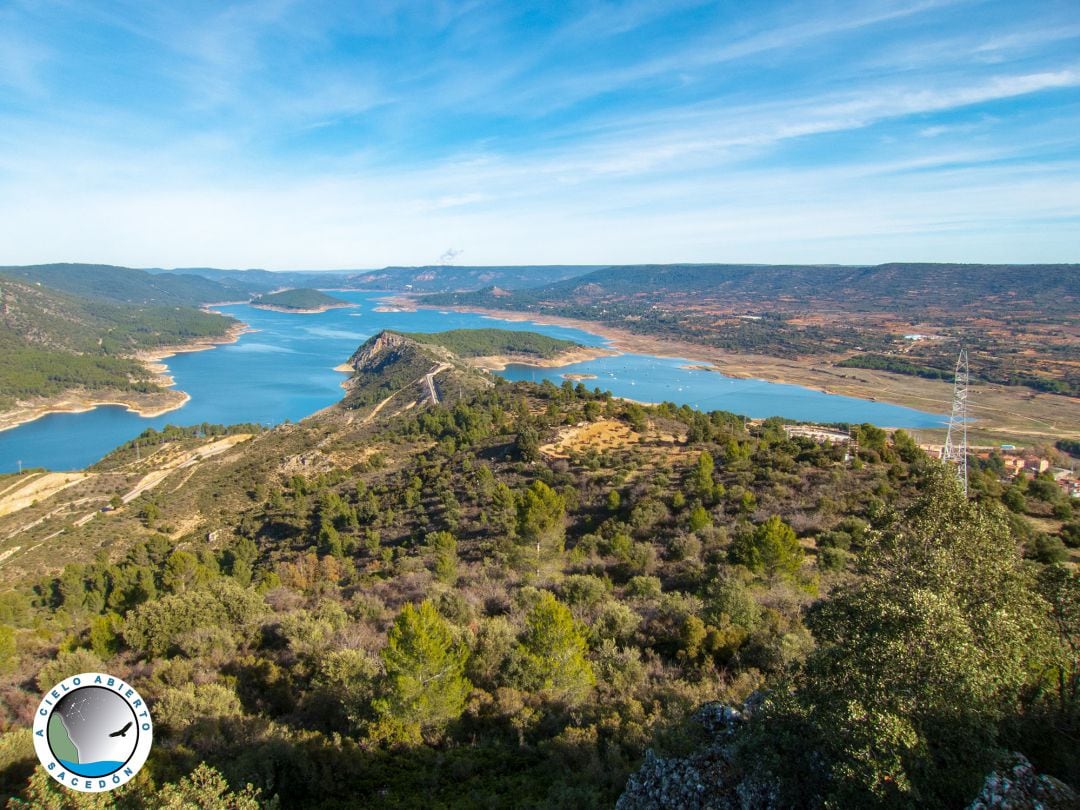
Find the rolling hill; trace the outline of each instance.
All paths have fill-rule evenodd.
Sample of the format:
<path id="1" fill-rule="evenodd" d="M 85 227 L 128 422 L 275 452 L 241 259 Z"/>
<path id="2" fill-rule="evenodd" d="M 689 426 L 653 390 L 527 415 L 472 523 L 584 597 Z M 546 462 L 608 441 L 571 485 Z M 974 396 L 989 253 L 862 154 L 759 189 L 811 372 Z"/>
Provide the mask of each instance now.
<path id="1" fill-rule="evenodd" d="M 1044 773 L 1077 782 L 1074 616 L 1080 579 L 1056 561 L 1076 539 L 1077 509 L 1051 480 L 1004 482 L 991 463 L 972 457 L 972 499 L 904 433 L 854 425 L 857 447 L 788 434 L 778 420 L 746 421 L 733 414 L 631 403 L 569 385 L 496 382 L 442 346 L 385 331 L 356 349 L 346 400 L 300 422 L 275 427 L 206 425 L 146 432 L 83 473 L 0 476 L 0 724 L 7 766 L 0 773 L 0 794 L 33 797 L 36 759 L 28 726 L 41 693 L 66 672 L 108 671 L 152 699 L 156 755 L 124 801 L 139 807 L 256 806 L 335 810 L 349 805 L 410 808 L 740 806 L 967 807 L 1005 751 L 1021 751 Z M 195 771 L 201 790 L 187 801 L 156 802 L 153 791 Z M 264 802 L 231 800 L 245 783 L 258 787 Z M 913 786 L 894 803 L 879 798 L 897 784 Z M 1061 784 L 1062 807 L 1075 806 L 1076 794 Z"/>
<path id="2" fill-rule="evenodd" d="M 200 276 L 171 273 L 152 274 L 143 270 L 107 265 L 75 264 L 49 264 L 32 266 L 0 268 L 0 274 L 32 284 L 39 284 L 54 290 L 83 298 L 127 304 L 167 306 L 192 306 L 234 299 L 238 296 L 238 290 Z"/>
<path id="3" fill-rule="evenodd" d="M 555 338 L 534 332 L 498 329 L 462 329 L 431 333 L 403 333 L 408 337 L 423 343 L 439 345 L 462 357 L 476 357 L 498 355 L 530 356 L 540 359 L 549 359 L 569 350 L 582 347 L 577 342 Z"/>
<path id="4" fill-rule="evenodd" d="M 179 345 L 195 340 L 222 339 L 237 322 L 230 318 L 188 307 L 166 306 L 140 306 L 81 299 L 31 283 L 0 276 L 0 411 L 12 407 L 16 401 L 48 397 L 75 390 L 94 391 L 103 396 L 106 391 L 150 393 L 160 390 L 147 369 L 131 357 L 137 352 Z"/>
<path id="5" fill-rule="evenodd" d="M 684 303 L 744 307 L 764 306 L 791 311 L 826 307 L 842 311 L 878 311 L 886 307 L 898 312 L 933 309 L 967 313 L 1008 310 L 1022 314 L 1074 314 L 1080 304 L 1080 265 L 974 265 L 891 263 L 873 266 L 797 265 L 647 265 L 606 267 L 593 272 L 506 295 L 503 291 L 489 289 L 469 294 L 433 296 L 426 300 L 433 304 L 474 304 L 506 309 L 535 308 L 570 310 L 634 301 L 651 305 Z"/>

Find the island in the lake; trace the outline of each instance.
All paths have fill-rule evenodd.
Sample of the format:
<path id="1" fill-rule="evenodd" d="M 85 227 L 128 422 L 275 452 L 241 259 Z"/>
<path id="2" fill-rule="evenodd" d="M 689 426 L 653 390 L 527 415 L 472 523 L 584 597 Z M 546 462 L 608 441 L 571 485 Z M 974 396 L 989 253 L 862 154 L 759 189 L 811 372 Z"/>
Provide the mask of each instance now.
<path id="1" fill-rule="evenodd" d="M 317 289 L 305 288 L 298 288 L 263 294 L 251 300 L 251 306 L 261 309 L 300 314 L 314 314 L 323 312 L 333 309 L 356 306 L 349 302 L 329 295 Z"/>
<path id="2" fill-rule="evenodd" d="M 555 368 L 619 353 L 607 348 L 585 346 L 573 341 L 555 338 L 536 332 L 490 328 L 486 329 L 461 329 L 435 333 L 407 333 L 408 337 L 420 342 L 442 346 L 467 361 L 470 365 L 490 371 L 501 371 L 511 364 L 528 365 L 547 368 Z"/>

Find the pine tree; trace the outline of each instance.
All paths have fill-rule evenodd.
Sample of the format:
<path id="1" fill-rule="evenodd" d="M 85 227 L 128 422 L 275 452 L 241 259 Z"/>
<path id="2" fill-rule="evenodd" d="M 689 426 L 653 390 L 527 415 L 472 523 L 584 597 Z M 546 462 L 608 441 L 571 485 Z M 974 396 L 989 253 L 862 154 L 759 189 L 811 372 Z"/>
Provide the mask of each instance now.
<path id="1" fill-rule="evenodd" d="M 797 540 L 794 530 L 779 517 L 775 515 L 765 522 L 757 526 L 752 533 L 746 533 L 737 538 L 732 546 L 731 553 L 733 561 L 745 565 L 753 571 L 771 576 L 779 573 L 791 576 L 797 573 L 802 564 L 804 553 Z"/>
<path id="2" fill-rule="evenodd" d="M 542 481 L 536 481 L 519 497 L 517 513 L 517 523 L 518 535 L 522 542 L 535 547 L 536 567 L 539 568 L 545 550 L 556 553 L 562 552 L 565 539 L 565 524 L 566 508 L 564 498 Z"/>
<path id="3" fill-rule="evenodd" d="M 427 551 L 431 558 L 433 572 L 438 580 L 451 585 L 457 580 L 458 572 L 457 539 L 447 531 L 439 531 L 428 534 L 426 538 Z"/>
<path id="4" fill-rule="evenodd" d="M 416 607 L 409 603 L 402 609 L 389 633 L 387 644 L 381 653 L 386 671 L 383 695 L 372 704 L 381 721 L 376 735 L 393 742 L 415 742 L 424 735 L 440 731 L 446 724 L 460 716 L 472 685 L 464 673 L 468 652 L 467 647 L 455 638 L 451 627 L 428 600 Z"/>
<path id="5" fill-rule="evenodd" d="M 526 628 L 518 648 L 526 687 L 573 705 L 581 702 L 595 683 L 595 674 L 586 656 L 587 646 L 585 634 L 575 622 L 569 608 L 561 603 L 549 592 L 545 591 L 525 619 Z"/>
<path id="6" fill-rule="evenodd" d="M 713 492 L 713 483 L 714 461 L 712 455 L 707 451 L 703 451 L 700 455 L 696 464 L 693 476 L 693 485 L 697 495 L 702 498 L 707 499 L 711 499 Z"/>

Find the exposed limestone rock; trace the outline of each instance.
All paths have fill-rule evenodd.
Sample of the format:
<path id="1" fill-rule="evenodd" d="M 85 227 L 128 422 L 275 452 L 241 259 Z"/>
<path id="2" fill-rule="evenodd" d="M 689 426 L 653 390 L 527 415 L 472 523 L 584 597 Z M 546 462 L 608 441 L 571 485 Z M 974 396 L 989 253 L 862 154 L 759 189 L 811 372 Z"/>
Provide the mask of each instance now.
<path id="1" fill-rule="evenodd" d="M 616 806 L 618 810 L 652 810 L 656 808 L 679 810 L 754 810 L 776 807 L 776 791 L 772 786 L 745 777 L 734 765 L 730 744 L 744 724 L 757 701 L 753 697 L 740 709 L 719 703 L 704 704 L 692 717 L 708 733 L 709 739 L 704 747 L 688 757 L 660 758 L 650 749 L 639 771 L 631 776 Z"/>
<path id="2" fill-rule="evenodd" d="M 1064 783 L 1051 776 L 1038 774 L 1030 762 L 1021 754 L 1015 753 L 993 772 L 987 776 L 981 793 L 969 806 L 968 810 L 1075 810 L 1080 807 L 1080 794 Z"/>

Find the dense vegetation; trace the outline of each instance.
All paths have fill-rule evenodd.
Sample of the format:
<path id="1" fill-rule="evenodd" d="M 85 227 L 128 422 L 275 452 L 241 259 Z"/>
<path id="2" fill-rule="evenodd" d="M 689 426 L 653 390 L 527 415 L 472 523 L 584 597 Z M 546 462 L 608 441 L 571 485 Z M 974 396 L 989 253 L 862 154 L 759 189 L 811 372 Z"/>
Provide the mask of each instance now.
<path id="1" fill-rule="evenodd" d="M 236 296 L 236 291 L 224 285 L 198 275 L 169 273 L 152 274 L 143 270 L 106 265 L 74 264 L 49 264 L 42 265 L 0 268 L 0 275 L 32 284 L 39 284 L 53 290 L 82 298 L 125 304 L 164 306 L 191 306 L 228 300 Z"/>
<path id="2" fill-rule="evenodd" d="M 275 796 L 283 807 L 610 806 L 649 746 L 667 754 L 694 750 L 700 734 L 686 718 L 707 701 L 741 702 L 757 690 L 763 706 L 739 746 L 741 776 L 772 786 L 789 806 L 961 806 L 976 793 L 983 774 L 1002 750 L 1024 750 L 1041 769 L 1080 782 L 1074 739 L 1080 731 L 1076 650 L 1080 579 L 1061 564 L 1040 562 L 1040 537 L 1025 515 L 1051 511 L 1062 532 L 1077 519 L 1073 504 L 1042 479 L 1003 488 L 990 463 L 972 471 L 972 504 L 904 432 L 857 427 L 859 452 L 786 435 L 778 419 L 751 426 L 735 415 L 666 405 L 647 408 L 573 385 L 498 384 L 453 395 L 454 368 L 442 404 L 367 423 L 347 409 L 261 434 L 226 462 L 134 502 L 109 519 L 110 535 L 125 541 L 78 558 L 79 533 L 68 535 L 69 565 L 0 594 L 0 664 L 5 673 L 1 787 L 41 807 L 59 792 L 33 765 L 26 720 L 41 688 L 74 671 L 105 668 L 128 679 L 153 701 L 156 743 L 144 779 L 119 797 L 120 806 L 162 806 L 180 794 L 247 790 L 229 806 L 252 807 Z M 617 429 L 623 443 L 575 445 L 560 457 L 542 448 L 554 436 L 585 422 Z M 394 350 L 417 345 L 391 343 L 365 355 L 383 364 L 369 374 L 394 373 Z M 159 532 L 195 513 L 206 523 L 171 539 Z M 420 352 L 416 369 L 430 369 L 431 356 Z"/>
<path id="3" fill-rule="evenodd" d="M 404 333 L 408 337 L 423 343 L 441 346 L 461 357 L 474 357 L 508 355 L 526 355 L 543 359 L 551 358 L 571 349 L 580 348 L 580 344 L 534 332 L 498 329 L 466 329 L 452 330 L 435 333 Z"/>
<path id="4" fill-rule="evenodd" d="M 948 352 L 956 346 L 951 341 L 946 347 L 934 345 L 930 351 L 925 350 L 894 355 L 860 354 L 836 363 L 837 367 L 874 369 L 938 380 L 953 380 L 955 357 Z M 982 381 L 1007 385 L 1018 385 L 1028 387 L 1038 391 L 1075 396 L 1080 395 L 1080 374 L 1070 370 L 1064 372 L 1062 378 L 1054 379 L 1017 368 L 1015 363 L 999 358 L 988 358 L 988 347 L 983 346 L 975 356 L 975 372 Z M 937 367 L 925 363 L 937 363 Z"/>
<path id="5" fill-rule="evenodd" d="M 252 301 L 252 305 L 294 310 L 314 310 L 350 306 L 347 302 L 329 295 L 317 289 L 305 288 L 298 288 L 263 294 Z"/>
<path id="6" fill-rule="evenodd" d="M 875 369 L 916 376 L 932 379 L 951 380 L 953 376 L 953 370 L 945 368 L 940 369 L 914 363 L 904 358 L 872 354 L 864 354 L 848 358 L 836 364 L 838 367 Z"/>
<path id="7" fill-rule="evenodd" d="M 197 339 L 224 337 L 235 320 L 189 307 L 156 307 L 88 302 L 45 289 L 0 279 L 0 409 L 10 407 L 16 399 L 54 395 L 72 389 L 150 392 L 158 390 L 144 366 L 129 357 L 135 351 L 182 344 Z"/>

